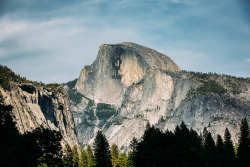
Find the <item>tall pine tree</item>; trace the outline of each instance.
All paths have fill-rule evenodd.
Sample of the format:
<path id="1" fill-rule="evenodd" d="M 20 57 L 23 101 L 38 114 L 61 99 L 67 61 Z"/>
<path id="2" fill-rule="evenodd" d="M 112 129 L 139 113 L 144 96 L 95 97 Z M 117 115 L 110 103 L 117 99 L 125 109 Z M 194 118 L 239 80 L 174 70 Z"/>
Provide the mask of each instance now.
<path id="1" fill-rule="evenodd" d="M 111 147 L 111 154 L 112 166 L 115 167 L 118 165 L 118 161 L 119 151 L 118 147 L 114 142 Z"/>
<path id="2" fill-rule="evenodd" d="M 127 167 L 127 157 L 125 153 L 121 153 L 120 155 L 119 153 L 118 164 L 117 166 L 120 167 Z"/>
<path id="3" fill-rule="evenodd" d="M 73 165 L 73 153 L 71 148 L 69 144 L 67 143 L 65 146 L 64 150 L 63 163 L 65 167 L 72 167 Z"/>
<path id="4" fill-rule="evenodd" d="M 225 129 L 224 138 L 224 152 L 225 150 L 224 155 L 224 166 L 231 167 L 233 167 L 235 164 L 235 153 L 233 143 L 231 139 L 231 135 L 228 129 L 228 128 Z"/>
<path id="5" fill-rule="evenodd" d="M 78 162 L 78 167 L 88 167 L 88 163 L 87 154 L 84 148 L 82 148 L 80 152 L 79 163 Z"/>
<path id="6" fill-rule="evenodd" d="M 88 167 L 94 167 L 96 164 L 92 150 L 90 145 L 88 145 L 87 148 L 87 153 Z"/>
<path id="7" fill-rule="evenodd" d="M 216 157 L 216 150 L 215 143 L 210 132 L 206 132 L 208 133 L 204 134 L 205 139 L 204 140 L 204 148 L 205 154 L 207 158 L 207 166 L 216 166 L 217 162 Z"/>
<path id="8" fill-rule="evenodd" d="M 223 166 L 224 162 L 223 161 L 224 149 L 224 145 L 222 137 L 219 135 L 217 135 L 216 144 L 216 149 L 218 164 L 218 166 Z"/>
<path id="9" fill-rule="evenodd" d="M 244 167 L 245 166 L 249 166 L 250 149 L 250 145 L 249 130 L 249 126 L 246 118 L 245 118 L 241 120 L 240 135 L 238 143 L 237 158 L 237 165 L 240 166 Z"/>
<path id="10" fill-rule="evenodd" d="M 78 150 L 76 145 L 74 145 L 72 149 L 72 151 L 73 159 L 72 157 L 73 165 L 75 167 L 77 167 L 79 162 L 79 155 Z"/>
<path id="11" fill-rule="evenodd" d="M 21 136 L 20 136 L 17 128 L 12 118 L 12 106 L 7 106 L 0 104 L 0 158 L 1 166 L 11 166 L 26 165 L 29 163 L 20 164 L 19 156 L 20 157 L 21 157 L 19 145 L 20 145 L 19 142 L 21 140 Z"/>
<path id="12" fill-rule="evenodd" d="M 94 151 L 94 153 L 96 164 L 97 167 L 111 167 L 111 158 L 109 144 L 106 138 L 101 132 L 102 131 L 98 131 L 93 145 Z"/>

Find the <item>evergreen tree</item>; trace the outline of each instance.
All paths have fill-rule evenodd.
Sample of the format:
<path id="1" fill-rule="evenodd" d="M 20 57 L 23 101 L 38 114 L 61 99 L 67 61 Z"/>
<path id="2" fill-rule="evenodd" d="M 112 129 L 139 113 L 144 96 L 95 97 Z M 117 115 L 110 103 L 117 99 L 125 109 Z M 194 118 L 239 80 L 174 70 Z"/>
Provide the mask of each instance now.
<path id="1" fill-rule="evenodd" d="M 21 157 L 20 152 L 20 148 L 18 148 L 20 144 L 19 141 L 21 140 L 21 136 L 20 136 L 18 131 L 12 118 L 12 108 L 11 106 L 7 106 L 0 104 L 0 158 L 1 166 L 18 166 L 18 163 L 20 166 L 20 162 L 21 160 L 18 158 Z M 28 165 L 25 163 L 23 164 L 21 164 L 22 165 Z"/>
<path id="2" fill-rule="evenodd" d="M 94 167 L 96 165 L 93 153 L 90 145 L 88 145 L 87 148 L 87 153 L 88 167 Z"/>
<path id="3" fill-rule="evenodd" d="M 36 129 L 31 132 L 27 132 L 22 135 L 17 130 L 15 123 L 12 118 L 13 117 L 12 112 L 12 106 L 5 106 L 1 104 L 0 105 L 0 158 L 1 166 L 35 166 L 42 165 L 51 166 L 60 165 L 61 161 L 61 147 L 60 142 L 62 138 L 61 133 L 54 131 L 41 127 Z"/>
<path id="4" fill-rule="evenodd" d="M 73 159 L 72 157 L 73 165 L 75 167 L 77 167 L 79 162 L 79 154 L 77 148 L 77 147 L 75 144 L 72 149 L 72 151 Z"/>
<path id="5" fill-rule="evenodd" d="M 217 162 L 216 157 L 216 150 L 215 143 L 210 132 L 206 132 L 208 133 L 204 134 L 205 139 L 204 140 L 204 149 L 207 160 L 207 166 L 216 166 Z"/>
<path id="6" fill-rule="evenodd" d="M 93 145 L 94 151 L 94 153 L 96 164 L 97 167 L 111 167 L 111 158 L 109 144 L 106 138 L 101 132 L 102 131 L 98 131 Z"/>
<path id="7" fill-rule="evenodd" d="M 37 128 L 31 132 L 26 132 L 23 136 L 24 140 L 23 144 L 25 145 L 25 149 L 29 152 L 31 153 L 31 160 L 35 153 L 39 158 L 37 159 L 37 163 L 46 166 L 53 166 L 60 165 L 62 161 L 62 150 L 61 143 L 62 135 L 58 132 L 54 130 L 50 130 L 46 128 L 42 127 L 38 127 L 40 128 Z M 34 163 L 32 166 L 35 165 Z"/>
<path id="8" fill-rule="evenodd" d="M 79 160 L 78 167 L 88 167 L 88 161 L 87 154 L 84 148 L 82 148 L 80 154 Z"/>
<path id="9" fill-rule="evenodd" d="M 179 126 L 177 125 L 174 131 L 174 134 L 177 136 L 181 136 L 181 131 Z"/>
<path id="10" fill-rule="evenodd" d="M 111 156 L 112 166 L 115 167 L 117 166 L 118 162 L 119 151 L 118 147 L 114 142 L 111 147 Z"/>
<path id="11" fill-rule="evenodd" d="M 128 167 L 134 167 L 133 161 L 134 163 L 133 159 L 133 155 L 130 151 L 128 154 L 126 165 Z"/>
<path id="12" fill-rule="evenodd" d="M 64 150 L 63 163 L 65 167 L 72 167 L 73 165 L 73 153 L 71 148 L 69 144 L 67 143 L 65 146 Z"/>
<path id="13" fill-rule="evenodd" d="M 118 163 L 118 167 L 126 167 L 127 165 L 126 161 L 127 163 L 127 157 L 125 153 L 121 153 L 120 155 L 119 153 Z"/>
<path id="14" fill-rule="evenodd" d="M 249 166 L 250 149 L 250 145 L 249 130 L 249 126 L 246 118 L 244 118 L 243 120 L 242 118 L 240 129 L 240 135 L 238 143 L 239 147 L 238 145 L 237 156 L 237 160 L 238 166 Z"/>
<path id="15" fill-rule="evenodd" d="M 138 145 L 138 142 L 136 138 L 134 136 L 133 139 L 131 141 L 129 146 L 131 150 L 131 153 L 135 153 Z"/>
<path id="16" fill-rule="evenodd" d="M 223 161 L 224 149 L 224 145 L 222 137 L 219 135 L 217 135 L 216 144 L 216 149 L 218 164 L 218 166 L 223 166 L 224 162 Z"/>
<path id="17" fill-rule="evenodd" d="M 130 162 L 128 164 L 131 166 L 135 166 L 135 161 L 137 153 L 138 143 L 137 139 L 134 137 L 133 138 L 130 143 L 129 147 L 131 151 L 129 154 L 128 161 Z"/>
<path id="18" fill-rule="evenodd" d="M 189 138 L 190 146 L 197 149 L 198 151 L 202 151 L 202 140 L 201 138 L 196 131 L 191 128 L 190 132 L 189 133 Z"/>
<path id="19" fill-rule="evenodd" d="M 204 127 L 202 135 L 202 141 L 204 147 L 204 145 L 205 139 L 208 133 L 208 131 L 206 127 Z"/>
<path id="20" fill-rule="evenodd" d="M 224 135 L 224 152 L 225 150 L 224 155 L 224 166 L 233 167 L 235 164 L 235 153 L 233 143 L 231 139 L 231 135 L 228 129 L 226 127 Z"/>
<path id="21" fill-rule="evenodd" d="M 189 130 L 184 122 L 182 120 L 180 127 L 180 132 L 182 137 L 184 137 L 188 138 L 189 136 Z"/>

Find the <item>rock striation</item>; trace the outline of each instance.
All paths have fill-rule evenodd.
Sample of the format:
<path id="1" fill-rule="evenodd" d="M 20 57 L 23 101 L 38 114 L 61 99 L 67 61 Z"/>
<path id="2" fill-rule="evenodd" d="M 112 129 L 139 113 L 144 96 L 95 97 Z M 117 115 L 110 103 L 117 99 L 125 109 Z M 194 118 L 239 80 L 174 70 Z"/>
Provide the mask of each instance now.
<path id="1" fill-rule="evenodd" d="M 101 45 L 96 59 L 91 66 L 85 66 L 81 72 L 73 90 L 83 95 L 79 103 L 71 103 L 71 107 L 76 126 L 79 142 L 83 145 L 92 143 L 97 130 L 102 130 L 110 143 L 116 143 L 121 150 L 126 150 L 130 142 L 133 137 L 140 139 L 144 132 L 147 121 L 163 130 L 174 130 L 175 126 L 179 124 L 183 121 L 198 132 L 202 132 L 205 126 L 212 133 L 214 138 L 217 133 L 223 136 L 225 128 L 228 127 L 232 135 L 233 142 L 237 142 L 240 122 L 245 116 L 249 121 L 250 111 L 250 79 L 239 78 L 223 75 L 183 72 L 173 60 L 166 56 L 154 50 L 134 43 L 125 42 L 113 45 L 105 44 Z"/>
<path id="2" fill-rule="evenodd" d="M 57 91 L 56 93 L 49 88 L 45 88 L 45 87 L 38 84 L 31 83 L 24 83 L 20 84 L 15 82 L 10 82 L 10 89 L 4 89 L 0 86 L 0 96 L 1 100 L 5 105 L 9 105 L 13 106 L 13 111 L 16 123 L 20 133 L 31 131 L 37 127 L 42 126 L 53 130 L 60 131 L 63 137 L 62 145 L 68 142 L 71 146 L 75 145 L 79 145 L 77 137 L 75 131 L 75 127 L 71 112 L 70 111 L 70 105 L 68 96 L 67 91 L 63 89 L 63 87 L 59 85 L 55 88 Z"/>

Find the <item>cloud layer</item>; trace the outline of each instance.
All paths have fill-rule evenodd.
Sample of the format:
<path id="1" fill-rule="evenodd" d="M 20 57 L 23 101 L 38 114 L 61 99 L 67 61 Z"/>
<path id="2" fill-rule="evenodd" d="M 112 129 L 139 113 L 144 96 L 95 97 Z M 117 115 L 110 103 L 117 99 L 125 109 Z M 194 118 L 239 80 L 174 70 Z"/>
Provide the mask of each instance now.
<path id="1" fill-rule="evenodd" d="M 249 59 L 250 47 L 250 23 L 246 16 L 246 6 L 244 1 L 223 0 L 218 2 L 214 0 L 210 1 L 194 0 L 190 1 L 172 0 L 167 1 L 159 0 L 140 1 L 124 0 L 119 1 L 111 0 L 107 1 L 103 0 L 89 0 L 85 1 L 75 0 L 71 1 L 47 0 L 40 1 L 36 0 L 23 0 L 17 1 L 11 0 L 0 1 L 0 63 L 8 66 L 18 73 L 32 80 L 42 81 L 47 83 L 54 82 L 66 82 L 75 78 L 79 75 L 81 69 L 86 65 L 90 65 L 96 57 L 99 47 L 103 43 L 118 43 L 126 41 L 134 42 L 157 50 L 167 55 L 175 61 L 182 69 L 195 71 L 224 73 L 238 76 L 249 77 L 250 75 Z"/>

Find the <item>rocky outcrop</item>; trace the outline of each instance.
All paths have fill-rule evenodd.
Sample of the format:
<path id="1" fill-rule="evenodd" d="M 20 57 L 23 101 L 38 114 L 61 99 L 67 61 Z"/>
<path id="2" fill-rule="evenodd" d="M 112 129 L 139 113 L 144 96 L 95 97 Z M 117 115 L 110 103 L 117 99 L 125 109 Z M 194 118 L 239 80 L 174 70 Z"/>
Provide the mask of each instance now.
<path id="1" fill-rule="evenodd" d="M 0 96 L 5 105 L 9 105 L 13 106 L 13 111 L 16 123 L 20 133 L 31 131 L 37 127 L 42 126 L 53 130 L 60 131 L 63 137 L 62 144 L 68 143 L 72 146 L 75 145 L 79 145 L 77 137 L 76 138 L 75 128 L 71 112 L 70 111 L 70 105 L 67 92 L 63 88 L 62 86 L 58 85 L 54 88 L 55 92 L 50 89 L 45 87 L 38 84 L 28 83 L 19 84 L 15 82 L 10 82 L 10 86 L 7 90 L 0 87 Z"/>
<path id="2" fill-rule="evenodd" d="M 125 150 L 133 137 L 140 138 L 144 132 L 147 121 L 164 131 L 168 129 L 173 130 L 175 126 L 179 124 L 183 121 L 190 127 L 202 133 L 204 127 L 208 127 L 213 136 L 217 134 L 223 135 L 225 129 L 227 126 L 232 134 L 233 141 L 236 142 L 241 119 L 245 117 L 249 120 L 250 110 L 250 79 L 244 79 L 220 75 L 182 72 L 180 68 L 168 57 L 154 50 L 132 43 L 121 43 L 114 45 L 101 45 L 96 59 L 91 66 L 85 66 L 80 75 L 73 90 L 81 93 L 83 97 L 80 103 L 71 105 L 78 135 L 78 138 L 81 144 L 91 144 L 97 130 L 102 130 L 107 137 L 109 142 L 118 144 L 121 150 Z"/>
<path id="3" fill-rule="evenodd" d="M 166 70 L 176 72 L 181 70 L 170 58 L 151 49 L 132 43 L 122 43 L 115 45 L 101 45 L 97 58 L 91 66 L 87 66 L 82 70 L 75 86 L 78 91 L 83 94 L 87 97 L 92 99 L 96 102 L 101 102 L 111 104 L 117 107 L 121 106 L 125 94 L 125 90 L 131 86 L 137 84 L 147 78 L 149 73 L 153 74 L 154 69 L 157 69 L 159 74 L 157 75 L 165 75 L 158 70 Z"/>

